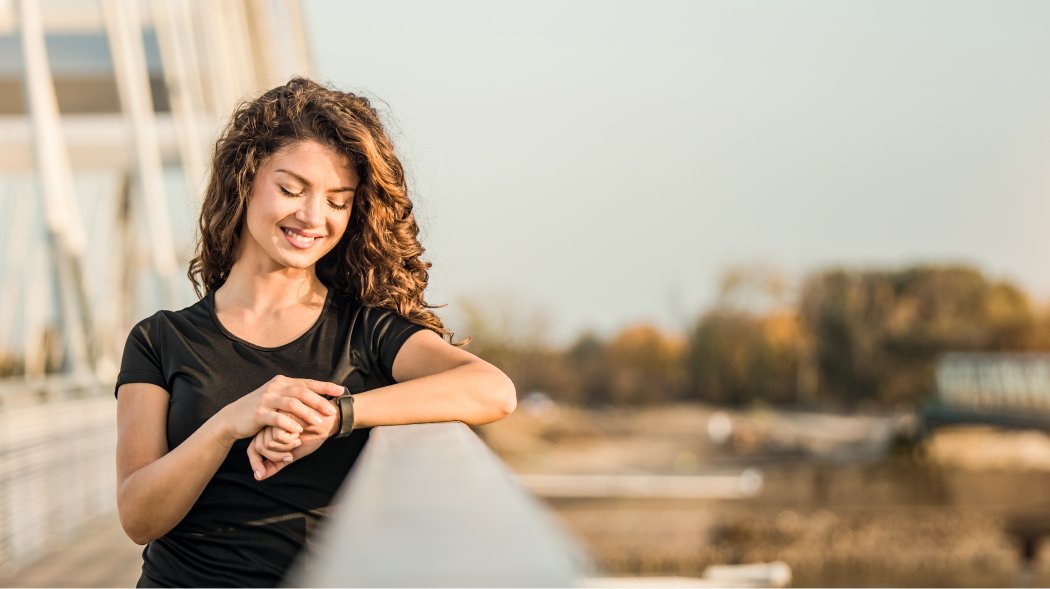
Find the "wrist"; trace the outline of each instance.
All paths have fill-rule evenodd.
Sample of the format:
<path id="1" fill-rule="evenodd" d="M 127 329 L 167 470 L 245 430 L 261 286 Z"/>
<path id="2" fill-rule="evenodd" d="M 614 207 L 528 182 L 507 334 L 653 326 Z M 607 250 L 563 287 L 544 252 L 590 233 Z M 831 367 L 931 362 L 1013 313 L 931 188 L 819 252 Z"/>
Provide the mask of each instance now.
<path id="1" fill-rule="evenodd" d="M 351 394 L 346 394 L 332 400 L 337 410 L 337 414 L 333 430 L 329 437 L 348 437 L 353 430 L 355 425 L 354 398 Z"/>
<path id="2" fill-rule="evenodd" d="M 331 420 L 331 424 L 327 432 L 326 438 L 333 438 L 337 436 L 340 430 L 341 424 L 341 418 L 337 401 L 337 398 L 332 398 L 328 400 L 336 411 L 334 416 Z"/>
<path id="3" fill-rule="evenodd" d="M 224 407 L 209 420 L 205 425 L 210 427 L 213 438 L 222 446 L 228 449 L 239 439 L 236 432 L 230 425 L 227 419 L 225 419 L 226 408 Z"/>

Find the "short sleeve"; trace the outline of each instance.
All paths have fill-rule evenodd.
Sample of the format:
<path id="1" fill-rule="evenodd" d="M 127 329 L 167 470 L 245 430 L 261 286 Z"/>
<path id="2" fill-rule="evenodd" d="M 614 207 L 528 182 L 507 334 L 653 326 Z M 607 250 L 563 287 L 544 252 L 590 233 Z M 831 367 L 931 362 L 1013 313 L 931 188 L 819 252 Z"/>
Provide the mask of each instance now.
<path id="1" fill-rule="evenodd" d="M 398 353 L 403 345 L 411 335 L 427 328 L 411 322 L 393 311 L 371 308 L 368 312 L 368 320 L 370 349 L 373 359 L 380 368 L 384 375 L 391 383 L 395 382 L 392 373 L 393 363 Z"/>
<path id="2" fill-rule="evenodd" d="M 163 369 L 157 340 L 159 335 L 156 331 L 157 322 L 151 317 L 140 322 L 134 326 L 129 334 L 125 345 L 120 369 L 114 391 L 115 397 L 121 385 L 129 383 L 149 383 L 167 389 L 168 385 Z"/>

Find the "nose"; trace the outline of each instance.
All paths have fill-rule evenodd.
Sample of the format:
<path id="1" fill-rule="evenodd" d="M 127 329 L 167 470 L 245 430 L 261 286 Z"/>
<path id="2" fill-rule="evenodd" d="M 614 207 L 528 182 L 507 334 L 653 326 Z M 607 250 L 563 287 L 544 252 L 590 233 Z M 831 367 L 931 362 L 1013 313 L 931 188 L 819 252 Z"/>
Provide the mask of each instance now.
<path id="1" fill-rule="evenodd" d="M 320 194 L 316 194 L 305 195 L 301 200 L 301 205 L 294 215 L 296 219 L 308 227 L 321 227 L 324 223 L 324 214 L 323 209 L 324 199 Z"/>

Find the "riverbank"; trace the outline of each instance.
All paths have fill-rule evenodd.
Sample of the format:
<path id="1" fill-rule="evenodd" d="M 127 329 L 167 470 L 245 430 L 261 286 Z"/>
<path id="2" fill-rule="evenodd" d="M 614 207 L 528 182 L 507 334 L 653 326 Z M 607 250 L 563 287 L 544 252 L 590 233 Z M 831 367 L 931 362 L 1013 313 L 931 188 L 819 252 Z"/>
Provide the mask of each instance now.
<path id="1" fill-rule="evenodd" d="M 1042 491 L 1050 481 L 1050 470 L 1039 468 L 1046 435 L 1034 432 L 1014 433 L 974 428 L 941 431 L 916 448 L 896 438 L 876 440 L 896 418 L 890 415 L 816 416 L 768 411 L 730 414 L 696 404 L 644 409 L 592 411 L 552 406 L 536 412 L 525 407 L 509 419 L 481 429 L 488 443 L 518 473 L 614 473 L 693 474 L 748 467 L 762 471 L 763 491 L 753 498 L 726 500 L 653 499 L 552 499 L 547 501 L 562 522 L 588 548 L 604 574 L 631 576 L 699 576 L 707 565 L 783 561 L 791 566 L 796 586 L 1006 586 L 1050 584 L 1050 545 L 1039 540 L 1050 528 L 1050 504 Z M 959 463 L 960 456 L 977 455 L 986 442 L 997 458 Z M 839 423 L 843 449 L 828 444 Z M 848 436 L 848 432 L 868 431 L 871 444 Z M 808 433 L 798 423 L 819 423 L 824 431 Z M 732 434 L 716 424 L 728 415 Z M 871 453 L 872 445 L 886 444 L 879 453 Z"/>

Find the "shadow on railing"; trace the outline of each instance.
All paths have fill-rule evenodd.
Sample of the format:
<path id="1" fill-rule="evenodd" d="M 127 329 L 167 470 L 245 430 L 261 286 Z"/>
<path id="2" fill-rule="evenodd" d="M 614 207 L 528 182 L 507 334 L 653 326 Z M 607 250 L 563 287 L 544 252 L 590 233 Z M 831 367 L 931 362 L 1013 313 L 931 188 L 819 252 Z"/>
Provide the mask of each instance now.
<path id="1" fill-rule="evenodd" d="M 305 555 L 284 583 L 289 586 L 352 586 L 568 587 L 581 585 L 593 569 L 587 556 L 537 500 L 527 493 L 490 449 L 465 424 L 455 422 L 375 428 L 353 470 L 337 496 L 326 529 L 320 534 L 318 551 Z"/>

